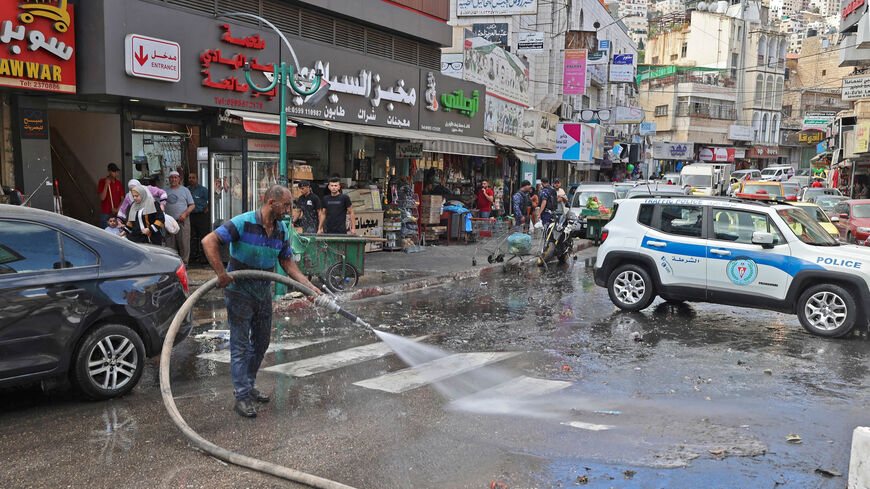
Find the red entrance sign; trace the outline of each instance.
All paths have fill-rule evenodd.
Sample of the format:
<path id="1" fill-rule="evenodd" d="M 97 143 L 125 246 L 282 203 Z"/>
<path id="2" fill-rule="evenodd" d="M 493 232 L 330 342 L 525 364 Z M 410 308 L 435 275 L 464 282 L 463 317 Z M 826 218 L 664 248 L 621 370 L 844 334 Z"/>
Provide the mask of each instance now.
<path id="1" fill-rule="evenodd" d="M 8 48 L 0 56 L 0 85 L 20 88 L 67 93 L 76 93 L 75 62 L 75 43 L 73 6 L 68 4 L 67 0 L 57 0 L 52 3 L 7 1 L 0 4 L 0 41 Z"/>
<path id="2" fill-rule="evenodd" d="M 699 153 L 699 159 L 703 161 L 718 162 L 733 162 L 735 157 L 735 148 L 707 147 L 701 147 Z"/>
<path id="3" fill-rule="evenodd" d="M 776 158 L 778 155 L 778 147 L 774 146 L 752 146 L 747 153 L 747 158 Z"/>

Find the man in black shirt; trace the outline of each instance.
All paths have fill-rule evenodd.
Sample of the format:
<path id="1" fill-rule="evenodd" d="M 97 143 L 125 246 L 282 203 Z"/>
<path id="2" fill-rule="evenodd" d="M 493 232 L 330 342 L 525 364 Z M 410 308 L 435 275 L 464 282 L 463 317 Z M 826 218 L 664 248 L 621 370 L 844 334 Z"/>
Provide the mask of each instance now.
<path id="1" fill-rule="evenodd" d="M 355 218 L 351 201 L 349 196 L 341 193 L 340 178 L 332 177 L 329 181 L 328 186 L 329 194 L 323 198 L 323 207 L 320 211 L 321 216 L 319 233 L 336 234 L 348 234 L 346 220 L 349 212 L 350 218 L 349 234 L 355 234 Z"/>
<path id="2" fill-rule="evenodd" d="M 304 233 L 316 233 L 322 228 L 322 222 L 320 210 L 322 207 L 320 199 L 315 194 L 311 192 L 310 182 L 304 180 L 297 183 L 301 193 L 295 202 L 295 207 L 300 210 L 300 214 L 294 222 L 296 226 L 302 227 Z"/>

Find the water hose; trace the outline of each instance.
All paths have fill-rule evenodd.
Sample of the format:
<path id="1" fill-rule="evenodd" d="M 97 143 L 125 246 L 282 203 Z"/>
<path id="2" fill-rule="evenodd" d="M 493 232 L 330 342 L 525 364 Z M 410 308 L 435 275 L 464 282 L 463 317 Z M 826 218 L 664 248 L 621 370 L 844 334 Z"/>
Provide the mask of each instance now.
<path id="1" fill-rule="evenodd" d="M 166 334 L 162 349 L 160 361 L 160 388 L 164 404 L 172 420 L 179 429 L 196 447 L 220 460 L 285 479 L 317 488 L 330 489 L 354 489 L 353 487 L 296 470 L 233 452 L 218 446 L 199 435 L 183 419 L 174 401 L 171 390 L 169 373 L 172 348 L 178 331 L 197 301 L 217 286 L 217 278 L 213 278 L 204 284 L 187 299 L 176 314 Z M 270 272 L 250 270 L 228 272 L 235 279 L 246 279 L 267 280 L 282 283 L 299 291 L 308 296 L 315 295 L 312 290 L 289 277 Z M 324 294 L 315 299 L 314 304 L 332 313 L 337 313 L 357 325 L 371 329 L 369 324 L 343 309 L 330 297 Z"/>

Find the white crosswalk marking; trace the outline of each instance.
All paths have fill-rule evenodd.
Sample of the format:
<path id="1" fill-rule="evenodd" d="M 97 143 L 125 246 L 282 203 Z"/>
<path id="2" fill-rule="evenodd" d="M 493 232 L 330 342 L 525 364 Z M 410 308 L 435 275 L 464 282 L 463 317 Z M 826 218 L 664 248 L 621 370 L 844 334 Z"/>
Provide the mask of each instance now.
<path id="1" fill-rule="evenodd" d="M 287 350 L 293 350 L 316 344 L 324 343 L 336 339 L 332 337 L 325 337 L 313 339 L 304 339 L 282 342 L 271 343 L 267 349 L 266 353 Z M 198 357 L 208 360 L 225 363 L 230 363 L 230 350 L 227 348 L 217 351 L 199 354 Z"/>
<path id="2" fill-rule="evenodd" d="M 601 431 L 608 430 L 614 428 L 613 426 L 609 425 L 602 425 L 589 423 L 578 421 L 572 421 L 570 422 L 563 422 L 562 424 L 576 428 L 594 431 Z"/>
<path id="3" fill-rule="evenodd" d="M 486 398 L 502 397 L 517 398 L 527 398 L 539 396 L 555 392 L 571 386 L 574 382 L 542 379 L 525 376 L 520 376 L 477 393 L 470 397 L 476 397 L 478 396 Z"/>
<path id="4" fill-rule="evenodd" d="M 275 365 L 261 370 L 298 377 L 303 377 L 382 357 L 392 354 L 393 350 L 385 343 L 379 342 L 368 345 L 351 348 L 333 353 L 287 363 Z M 427 339 L 427 335 L 410 339 L 418 342 Z"/>
<path id="5" fill-rule="evenodd" d="M 477 352 L 456 354 L 434 360 L 420 365 L 416 367 L 402 370 L 378 377 L 357 382 L 353 385 L 395 393 L 401 393 L 431 383 L 440 381 L 472 370 L 486 365 L 504 360 L 521 354 L 523 352 Z"/>

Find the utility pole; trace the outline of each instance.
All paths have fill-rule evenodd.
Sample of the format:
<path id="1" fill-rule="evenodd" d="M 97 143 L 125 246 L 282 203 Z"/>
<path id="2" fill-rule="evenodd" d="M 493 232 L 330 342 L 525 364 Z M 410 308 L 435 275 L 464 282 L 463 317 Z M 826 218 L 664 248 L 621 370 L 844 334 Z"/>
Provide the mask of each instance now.
<path id="1" fill-rule="evenodd" d="M 741 61 L 736 69 L 737 75 L 737 89 L 736 98 L 737 102 L 736 106 L 738 110 L 738 117 L 736 123 L 741 124 L 745 119 L 745 109 L 744 105 L 745 97 L 744 91 L 748 65 L 746 60 L 747 56 L 746 49 L 746 40 L 748 36 L 747 22 L 745 18 L 748 5 L 747 0 L 741 0 L 741 13 L 740 18 L 742 21 L 742 34 L 740 56 Z"/>

